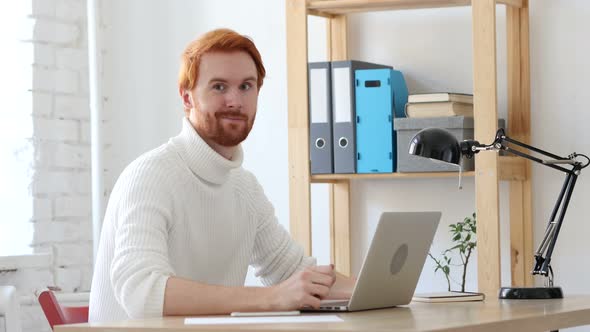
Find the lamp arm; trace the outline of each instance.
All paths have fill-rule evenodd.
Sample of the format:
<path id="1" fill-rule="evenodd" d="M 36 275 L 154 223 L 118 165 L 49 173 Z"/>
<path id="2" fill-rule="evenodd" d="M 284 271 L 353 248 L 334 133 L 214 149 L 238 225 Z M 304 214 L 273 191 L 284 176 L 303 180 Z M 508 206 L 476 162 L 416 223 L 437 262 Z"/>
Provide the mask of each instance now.
<path id="1" fill-rule="evenodd" d="M 567 173 L 572 171 L 557 165 L 565 163 L 570 164 L 574 164 L 573 156 L 575 153 L 567 158 L 556 155 L 529 145 L 516 140 L 512 139 L 505 135 L 504 128 L 499 128 L 496 134 L 495 140 L 490 145 L 481 144 L 476 141 L 466 141 L 459 143 L 463 154 L 467 156 L 468 158 L 481 151 L 494 150 L 498 151 L 502 150 L 512 154 L 544 165 Z M 544 160 L 529 154 L 512 148 L 506 144 L 508 143 L 519 146 L 549 157 L 553 159 L 550 160 Z"/>
<path id="2" fill-rule="evenodd" d="M 572 169 L 568 169 L 559 165 L 559 164 L 580 165 L 578 171 L 586 167 L 590 164 L 590 158 L 586 155 L 575 153 L 575 152 L 566 157 L 559 156 L 554 154 L 513 139 L 506 136 L 503 128 L 499 128 L 496 134 L 495 140 L 489 145 L 479 143 L 478 141 L 472 140 L 467 140 L 460 142 L 460 149 L 463 156 L 470 158 L 481 151 L 495 150 L 496 151 L 502 150 L 507 152 L 555 169 L 567 173 L 574 172 L 574 166 Z M 547 160 L 538 158 L 532 155 L 508 146 L 506 143 L 510 143 L 552 158 Z M 586 159 L 585 163 L 576 160 L 577 157 L 581 157 Z"/>
<path id="3" fill-rule="evenodd" d="M 568 169 L 556 164 L 574 164 L 577 162 L 573 159 L 577 156 L 576 152 L 567 157 L 562 157 L 513 139 L 506 136 L 503 128 L 500 128 L 497 132 L 493 145 L 496 150 L 503 150 L 510 153 L 536 162 L 563 172 L 569 173 L 573 171 L 573 169 Z M 526 153 L 512 148 L 505 144 L 508 143 L 516 145 L 543 155 L 553 159 L 545 160 L 538 158 Z"/>
<path id="4" fill-rule="evenodd" d="M 503 142 L 501 141 L 506 141 L 536 152 L 552 158 L 558 160 L 568 160 L 569 158 L 562 157 L 554 154 L 535 147 L 529 145 L 519 141 L 513 139 L 508 137 L 505 133 L 504 128 L 499 128 L 496 134 L 496 138 L 494 142 L 495 143 L 498 141 Z"/>
<path id="5" fill-rule="evenodd" d="M 539 274 L 549 278 L 549 286 L 552 286 L 553 274 L 550 263 L 552 254 L 570 201 L 579 172 L 575 171 L 567 174 L 562 189 L 554 206 L 543 240 L 534 255 L 535 259 L 535 264 L 531 273 L 534 275 Z M 559 210 L 559 216 L 556 221 L 555 218 L 557 214 Z"/>

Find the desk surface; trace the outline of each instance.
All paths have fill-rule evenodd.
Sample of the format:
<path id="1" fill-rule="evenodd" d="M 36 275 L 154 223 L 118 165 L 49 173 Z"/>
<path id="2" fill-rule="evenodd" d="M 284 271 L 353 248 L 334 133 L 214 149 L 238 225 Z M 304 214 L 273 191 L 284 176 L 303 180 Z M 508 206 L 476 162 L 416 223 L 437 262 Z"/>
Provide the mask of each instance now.
<path id="1" fill-rule="evenodd" d="M 55 327 L 57 332 L 75 332 L 156 331 L 284 331 L 477 331 L 481 332 L 512 331 L 533 331 L 554 330 L 563 328 L 590 324 L 590 295 L 588 296 L 573 296 L 558 300 L 499 300 L 493 299 L 482 302 L 432 303 L 413 303 L 409 306 L 349 313 L 337 314 L 345 321 L 337 323 L 265 324 L 201 326 L 184 325 L 184 317 L 172 317 L 108 323 L 81 324 Z"/>

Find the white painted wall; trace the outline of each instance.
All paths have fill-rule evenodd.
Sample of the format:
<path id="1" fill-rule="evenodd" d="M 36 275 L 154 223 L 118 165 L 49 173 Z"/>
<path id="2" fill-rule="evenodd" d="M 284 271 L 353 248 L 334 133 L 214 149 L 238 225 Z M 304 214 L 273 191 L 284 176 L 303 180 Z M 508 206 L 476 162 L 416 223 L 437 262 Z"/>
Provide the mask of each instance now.
<path id="1" fill-rule="evenodd" d="M 538 111 L 532 121 L 532 142 L 553 151 L 590 153 L 590 133 L 588 126 L 590 115 L 587 102 L 588 94 L 587 88 L 590 75 L 590 66 L 587 60 L 590 55 L 590 47 L 583 42 L 585 32 L 590 30 L 590 3 L 579 0 L 567 2 L 567 6 L 549 1 L 544 1 L 542 11 L 540 7 L 533 11 L 536 31 L 531 36 L 531 57 L 531 65 L 533 69 L 531 108 Z M 586 168 L 578 182 L 556 250 L 553 261 L 554 270 L 558 273 L 557 282 L 564 287 L 565 293 L 590 293 L 590 288 L 584 276 L 588 274 L 590 268 L 585 263 L 590 247 L 584 236 L 590 233 L 590 220 L 587 203 L 590 199 L 590 168 Z M 550 214 L 556 195 L 563 181 L 562 176 L 548 168 L 538 167 L 533 170 L 533 206 L 537 209 L 534 216 L 540 221 Z M 544 225 L 536 221 L 535 237 L 537 240 L 544 230 Z"/>
<path id="2" fill-rule="evenodd" d="M 217 27 L 229 27 L 252 37 L 260 49 L 267 68 L 268 76 L 260 95 L 257 121 L 253 131 L 244 146 L 246 154 L 244 165 L 256 174 L 274 205 L 279 219 L 288 229 L 288 201 L 285 9 L 283 1 L 238 1 L 222 0 L 211 2 L 182 0 L 145 2 L 137 0 L 120 1 L 103 0 L 104 71 L 105 112 L 109 122 L 105 134 L 112 142 L 105 161 L 108 171 L 107 189 L 111 187 L 123 167 L 141 153 L 162 143 L 179 131 L 182 111 L 175 87 L 179 54 L 189 41 L 204 32 Z M 590 121 L 590 113 L 586 110 L 587 79 L 590 75 L 590 49 L 583 41 L 589 28 L 590 3 L 581 0 L 556 3 L 538 0 L 531 3 L 532 144 L 563 155 L 575 151 L 590 154 L 590 135 L 585 128 Z M 446 91 L 472 92 L 471 25 L 471 8 L 372 13 L 352 16 L 350 20 L 350 57 L 357 59 L 390 64 L 404 72 L 411 92 Z M 433 251 L 437 252 L 450 246 L 446 225 L 460 220 L 474 210 L 473 179 L 465 180 L 463 191 L 457 190 L 457 179 L 426 179 L 421 180 L 360 181 L 352 183 L 352 223 L 353 270 L 358 271 L 380 211 L 442 210 L 443 220 L 435 239 Z M 553 260 L 557 283 L 563 286 L 566 293 L 590 293 L 590 288 L 583 277 L 590 271 L 585 258 L 589 250 L 584 237 L 590 233 L 590 224 L 583 205 L 590 197 L 590 189 L 586 174 L 581 175 Z M 535 165 L 533 170 L 535 245 L 541 236 L 556 195 L 563 179 L 558 172 Z M 314 253 L 322 264 L 327 262 L 327 191 L 325 186 L 313 185 Z M 498 6 L 498 67 L 499 115 L 506 117 L 506 67 L 504 9 Z M 320 18 L 310 21 L 310 61 L 325 60 L 325 32 Z M 432 264 L 428 261 L 419 283 L 418 291 L 445 288 L 442 276 L 432 274 Z M 504 183 L 501 189 L 502 221 L 507 222 L 507 189 Z M 476 267 L 474 263 L 470 269 L 468 289 L 476 289 Z M 508 232 L 503 227 L 503 257 L 508 257 Z M 503 283 L 509 284 L 509 272 L 504 268 Z"/>

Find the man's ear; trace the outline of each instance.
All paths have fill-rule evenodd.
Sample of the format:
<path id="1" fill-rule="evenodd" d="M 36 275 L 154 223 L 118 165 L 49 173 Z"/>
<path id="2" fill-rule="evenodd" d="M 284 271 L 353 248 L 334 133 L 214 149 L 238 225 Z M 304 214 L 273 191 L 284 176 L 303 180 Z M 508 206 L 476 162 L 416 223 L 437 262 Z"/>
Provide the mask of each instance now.
<path id="1" fill-rule="evenodd" d="M 189 90 L 184 89 L 180 88 L 179 91 L 185 110 L 189 110 L 193 108 L 194 106 L 192 98 Z"/>

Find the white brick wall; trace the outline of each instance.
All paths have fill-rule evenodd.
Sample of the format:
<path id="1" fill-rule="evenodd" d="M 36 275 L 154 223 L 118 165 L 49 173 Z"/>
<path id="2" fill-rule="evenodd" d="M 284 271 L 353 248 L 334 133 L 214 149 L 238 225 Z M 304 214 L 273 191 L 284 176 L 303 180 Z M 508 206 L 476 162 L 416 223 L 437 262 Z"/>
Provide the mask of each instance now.
<path id="1" fill-rule="evenodd" d="M 48 119 L 38 118 L 34 120 L 34 139 L 43 142 L 49 141 L 50 142 L 61 142 L 65 141 L 70 142 L 74 142 L 78 140 L 79 126 L 79 122 L 74 120 Z M 36 70 L 34 74 L 36 76 Z"/>
<path id="2" fill-rule="evenodd" d="M 58 68 L 64 68 L 72 70 L 85 70 L 88 66 L 88 53 L 86 49 L 62 48 L 64 49 L 56 49 L 56 64 Z"/>
<path id="3" fill-rule="evenodd" d="M 53 216 L 52 207 L 52 200 L 44 198 L 35 198 L 33 201 L 33 219 L 36 220 L 40 220 L 49 219 Z"/>
<path id="4" fill-rule="evenodd" d="M 33 76 L 33 89 L 37 91 L 46 91 L 71 94 L 74 94 L 79 91 L 79 81 L 77 72 L 75 71 L 63 69 L 48 69 L 40 66 L 36 66 Z"/>
<path id="5" fill-rule="evenodd" d="M 33 32 L 34 34 L 34 42 L 47 43 L 58 45 L 65 45 L 75 43 L 78 38 L 84 38 L 81 34 L 80 26 L 71 21 L 67 23 L 55 21 L 55 19 L 48 19 L 44 17 L 37 17 Z"/>
<path id="6" fill-rule="evenodd" d="M 4 285 L 12 285 L 16 287 L 20 295 L 28 295 L 33 294 L 38 290 L 53 284 L 54 276 L 49 265 L 45 267 L 34 267 L 36 268 L 19 267 L 16 272 L 5 272 L 0 275 L 0 282 Z"/>
<path id="7" fill-rule="evenodd" d="M 90 123 L 88 122 L 82 122 L 81 125 L 81 134 L 80 132 L 81 138 L 81 142 L 86 143 L 90 143 L 91 141 L 91 132 Z"/>
<path id="8" fill-rule="evenodd" d="M 55 98 L 55 105 L 54 114 L 56 118 L 63 119 L 74 119 L 89 120 L 90 116 L 88 109 L 89 102 L 88 98 L 64 95 L 56 95 Z"/>
<path id="9" fill-rule="evenodd" d="M 0 285 L 12 285 L 16 287 L 20 298 L 25 298 L 34 299 L 37 291 L 55 283 L 55 278 L 53 269 L 54 263 L 51 254 L 40 254 L 32 256 L 0 257 L 0 269 L 6 271 L 17 270 L 14 272 L 0 272 Z M 31 300 L 21 304 L 21 326 L 24 332 L 50 332 L 51 330 L 39 305 L 35 301 Z M 38 203 L 36 199 L 34 203 L 37 207 Z"/>
<path id="10" fill-rule="evenodd" d="M 85 241 L 89 241 L 91 237 L 86 229 L 91 225 L 80 222 L 71 222 L 51 221 L 47 222 L 35 222 L 35 232 L 33 238 L 33 246 L 50 245 L 55 249 L 54 253 L 56 254 L 55 261 L 64 264 L 62 258 L 57 255 L 76 256 L 80 254 L 85 244 L 80 242 Z M 66 246 L 67 249 L 61 249 L 65 245 L 62 243 L 75 243 Z M 81 260 L 73 260 L 67 257 L 66 261 L 83 261 Z M 86 259 L 85 262 L 91 261 L 92 256 L 90 260 Z M 74 252 L 68 252 L 67 250 L 70 250 Z"/>
<path id="11" fill-rule="evenodd" d="M 34 232 L 32 246 L 35 253 L 50 253 L 42 265 L 27 266 L 24 258 L 16 267 L 16 271 L 0 273 L 0 284 L 14 284 L 21 295 L 34 299 L 22 307 L 23 331 L 50 331 L 44 316 L 35 300 L 35 292 L 49 286 L 61 288 L 65 292 L 89 292 L 92 273 L 92 248 L 90 154 L 88 76 L 88 60 L 86 28 L 86 0 L 33 0 L 31 17 L 34 22 L 32 38 L 24 38 L 33 45 L 34 56 L 31 98 L 32 106 L 34 159 L 31 189 L 33 197 L 33 216 Z"/>
<path id="12" fill-rule="evenodd" d="M 65 195 L 86 195 L 90 194 L 90 186 L 91 184 L 89 171 L 80 172 L 73 170 L 51 171 L 37 168 L 33 179 L 32 190 L 34 197 L 49 197 L 54 198 Z"/>
<path id="13" fill-rule="evenodd" d="M 23 332 L 51 332 L 51 328 L 47 322 L 40 306 L 36 304 L 32 303 L 30 304 L 21 305 L 21 316 L 22 318 L 21 325 Z"/>
<path id="14" fill-rule="evenodd" d="M 34 58 L 37 65 L 49 66 L 53 66 L 55 63 L 55 49 L 53 45 L 47 44 L 43 44 L 37 43 L 34 48 Z"/>
<path id="15" fill-rule="evenodd" d="M 61 197 L 56 199 L 56 217 L 90 217 L 91 207 L 91 201 L 90 196 L 79 196 L 77 197 Z"/>
<path id="16" fill-rule="evenodd" d="M 33 116 L 42 118 L 46 118 L 52 115 L 54 99 L 54 95 L 51 93 L 35 91 L 32 94 L 32 112 Z"/>

